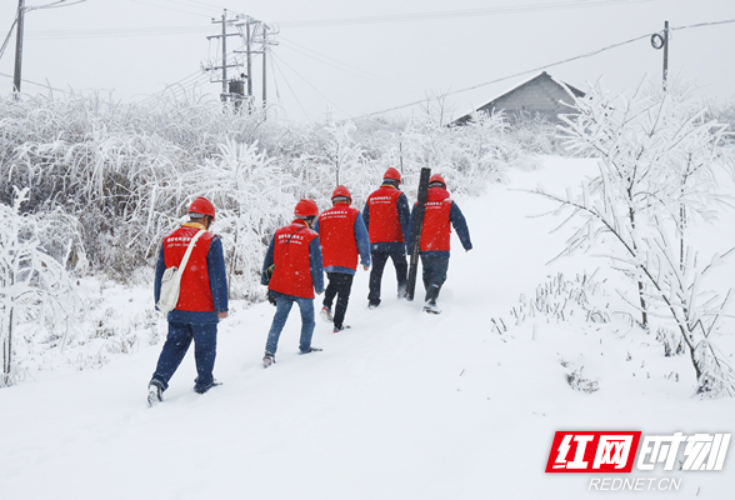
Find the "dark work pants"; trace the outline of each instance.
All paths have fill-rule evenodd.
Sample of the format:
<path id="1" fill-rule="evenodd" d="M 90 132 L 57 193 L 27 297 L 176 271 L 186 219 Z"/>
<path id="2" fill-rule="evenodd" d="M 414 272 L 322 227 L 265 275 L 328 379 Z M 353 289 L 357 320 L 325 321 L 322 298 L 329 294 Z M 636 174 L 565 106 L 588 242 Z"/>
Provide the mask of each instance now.
<path id="1" fill-rule="evenodd" d="M 407 275 L 408 267 L 405 252 L 389 252 L 371 251 L 371 262 L 372 266 L 369 281 L 369 291 L 368 300 L 371 305 L 380 305 L 381 285 L 384 268 L 388 258 L 392 259 L 395 268 L 398 287 L 398 298 L 405 298 L 407 282 Z"/>
<path id="2" fill-rule="evenodd" d="M 331 309 L 334 298 L 337 296 L 337 302 L 333 317 L 333 321 L 335 329 L 341 329 L 348 305 L 354 276 L 349 274 L 336 272 L 328 272 L 327 275 L 329 282 L 325 292 L 325 296 L 323 305 Z"/>
<path id="3" fill-rule="evenodd" d="M 205 325 L 174 323 L 169 321 L 168 335 L 159 358 L 156 370 L 151 381 L 156 381 L 164 390 L 168 388 L 168 382 L 174 374 L 187 352 L 192 340 L 195 344 L 195 359 L 198 377 L 195 381 L 195 390 L 203 392 L 210 388 L 213 384 L 214 380 L 212 373 L 216 355 L 217 331 L 217 324 Z"/>
<path id="4" fill-rule="evenodd" d="M 446 280 L 449 261 L 449 255 L 430 255 L 420 254 L 422 265 L 422 276 L 426 293 L 425 301 L 435 305 L 436 300 L 443 284 Z"/>

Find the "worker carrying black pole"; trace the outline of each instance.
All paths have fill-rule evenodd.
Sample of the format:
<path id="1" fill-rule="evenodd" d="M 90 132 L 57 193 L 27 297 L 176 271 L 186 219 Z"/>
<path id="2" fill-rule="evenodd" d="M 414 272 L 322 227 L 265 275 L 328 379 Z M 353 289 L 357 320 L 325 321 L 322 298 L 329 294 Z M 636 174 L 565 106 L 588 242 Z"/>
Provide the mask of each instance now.
<path id="1" fill-rule="evenodd" d="M 419 251 L 422 267 L 422 276 L 426 292 L 424 308 L 425 312 L 436 314 L 441 312 L 436 303 L 441 288 L 446 280 L 450 254 L 450 247 L 451 225 L 455 229 L 462 245 L 466 251 L 472 250 L 472 245 L 469 232 L 465 218 L 457 204 L 449 198 L 449 194 L 446 188 L 446 183 L 441 175 L 435 174 L 430 178 L 419 245 Z M 416 229 L 414 223 L 417 202 L 411 214 L 411 222 L 412 236 Z"/>

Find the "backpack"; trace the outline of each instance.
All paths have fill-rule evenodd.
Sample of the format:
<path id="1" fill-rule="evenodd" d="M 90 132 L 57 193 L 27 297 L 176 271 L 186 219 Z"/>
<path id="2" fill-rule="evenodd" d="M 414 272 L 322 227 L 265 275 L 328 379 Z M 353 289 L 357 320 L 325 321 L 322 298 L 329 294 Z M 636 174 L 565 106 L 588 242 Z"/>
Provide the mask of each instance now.
<path id="1" fill-rule="evenodd" d="M 207 232 L 201 228 L 192 239 L 182 260 L 179 267 L 173 266 L 166 269 L 161 280 L 161 287 L 159 300 L 156 305 L 157 307 L 165 316 L 177 306 L 180 294 L 181 280 L 184 271 L 195 243 L 201 235 Z"/>

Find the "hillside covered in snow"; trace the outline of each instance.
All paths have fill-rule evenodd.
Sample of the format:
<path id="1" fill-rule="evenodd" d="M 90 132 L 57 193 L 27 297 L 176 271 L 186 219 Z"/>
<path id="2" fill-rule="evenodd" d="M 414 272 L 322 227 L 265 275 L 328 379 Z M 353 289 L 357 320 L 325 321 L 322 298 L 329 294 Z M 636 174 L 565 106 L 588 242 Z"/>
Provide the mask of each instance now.
<path id="1" fill-rule="evenodd" d="M 384 301 L 377 310 L 367 309 L 367 273 L 358 271 L 346 320 L 352 329 L 333 335 L 330 325 L 318 322 L 313 343 L 325 351 L 298 356 L 298 316 L 293 312 L 282 336 L 276 365 L 264 371 L 260 361 L 274 309 L 268 304 L 233 300 L 230 317 L 220 323 L 216 377 L 224 384 L 201 396 L 193 392 L 194 364 L 191 351 L 172 380 L 163 403 L 149 410 L 145 392 L 165 335 L 165 321 L 154 313 L 149 271 L 127 285 L 86 277 L 77 285 L 82 299 L 95 308 L 81 328 L 109 331 L 112 350 L 101 332 L 96 343 L 76 344 L 47 360 L 26 361 L 28 372 L 22 383 L 0 390 L 0 493 L 7 499 L 175 499 L 226 498 L 306 499 L 595 498 L 588 474 L 544 474 L 555 431 L 639 431 L 650 434 L 733 432 L 734 398 L 702 399 L 694 396 L 698 385 L 689 355 L 668 356 L 656 329 L 642 330 L 635 310 L 623 297 L 636 291 L 603 250 L 558 257 L 579 225 L 571 224 L 551 232 L 565 217 L 548 213 L 557 205 L 532 190 L 561 193 L 597 172 L 596 160 L 537 156 L 535 169 L 508 169 L 505 182 L 492 184 L 481 197 L 455 197 L 467 218 L 475 249 L 466 254 L 454 239 L 448 279 L 440 298 L 441 316 L 423 315 L 420 300 L 410 303 L 393 298 L 394 278 L 388 269 L 383 283 Z M 633 471 L 637 479 L 681 478 L 679 491 L 615 492 L 615 498 L 729 498 L 733 463 L 729 456 L 723 471 Z M 735 245 L 734 212 L 724 209 L 715 223 L 698 225 L 696 235 L 702 249 L 724 252 Z M 712 338 L 724 360 L 734 361 L 733 319 L 729 311 Z M 735 283 L 735 263 L 725 263 L 707 285 L 717 288 Z M 78 370 L 72 356 L 99 360 L 97 369 Z M 732 180 L 722 179 L 721 188 L 732 193 Z M 132 339 L 122 351 L 117 342 Z"/>

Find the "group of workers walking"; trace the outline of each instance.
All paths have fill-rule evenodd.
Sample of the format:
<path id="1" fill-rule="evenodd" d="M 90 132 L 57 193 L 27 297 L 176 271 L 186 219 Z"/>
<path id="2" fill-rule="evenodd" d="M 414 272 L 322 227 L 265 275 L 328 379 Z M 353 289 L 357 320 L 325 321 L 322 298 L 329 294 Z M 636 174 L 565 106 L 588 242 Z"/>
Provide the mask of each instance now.
<path id="1" fill-rule="evenodd" d="M 382 276 L 389 257 L 395 267 L 398 298 L 406 298 L 408 267 L 406 256 L 413 229 L 416 204 L 410 211 L 406 195 L 400 190 L 401 174 L 391 167 L 384 174 L 381 186 L 369 195 L 362 213 L 352 206 L 352 197 L 346 186 L 337 186 L 331 197 L 332 207 L 321 213 L 313 200 L 300 200 L 295 207 L 293 222 L 276 230 L 267 251 L 261 274 L 261 283 L 268 286 L 268 300 L 277 307 L 266 342 L 263 366 L 267 368 L 274 363 L 279 338 L 294 303 L 298 305 L 301 317 L 300 354 L 322 351 L 311 344 L 315 323 L 314 294 L 324 295 L 320 316 L 332 324 L 334 334 L 349 328 L 344 322 L 358 261 L 365 271 L 370 269 L 368 307 L 374 309 L 380 305 Z M 215 209 L 211 202 L 200 196 L 189 207 L 189 221 L 164 239 L 156 268 L 154 295 L 158 304 L 164 272 L 171 267 L 184 267 L 178 306 L 168 314 L 169 331 L 149 386 L 148 403 L 152 406 L 161 401 L 163 393 L 193 340 L 197 373 L 194 391 L 204 393 L 217 384 L 212 374 L 216 352 L 217 323 L 228 315 L 227 284 L 222 246 L 218 237 L 207 231 L 215 217 Z M 449 197 L 444 179 L 436 173 L 430 178 L 419 245 L 425 294 L 424 312 L 439 314 L 436 302 L 446 278 L 450 253 L 450 233 L 453 226 L 465 250 L 469 252 L 472 246 L 465 218 L 457 205 Z M 202 228 L 206 233 L 193 243 L 188 261 L 184 257 L 193 238 Z M 328 281 L 325 289 L 324 271 Z"/>

